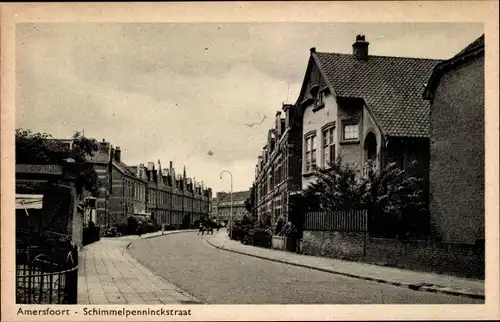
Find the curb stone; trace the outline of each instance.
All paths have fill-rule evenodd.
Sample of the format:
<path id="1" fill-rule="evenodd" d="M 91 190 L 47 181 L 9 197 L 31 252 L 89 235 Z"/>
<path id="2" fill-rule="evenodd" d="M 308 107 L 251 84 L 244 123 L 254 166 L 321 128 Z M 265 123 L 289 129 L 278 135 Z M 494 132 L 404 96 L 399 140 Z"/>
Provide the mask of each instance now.
<path id="1" fill-rule="evenodd" d="M 428 286 L 423 286 L 401 282 L 393 281 L 370 277 L 342 272 L 312 266 L 304 264 L 295 263 L 263 256 L 251 254 L 215 245 L 206 239 L 204 239 L 207 243 L 216 248 L 227 251 L 270 261 L 291 265 L 306 268 L 349 277 L 354 278 L 378 282 L 378 283 L 387 284 L 410 289 L 416 291 L 420 291 L 436 293 L 473 298 L 485 300 L 485 295 L 471 292 L 454 290 L 448 288 L 444 288 Z"/>
<path id="2" fill-rule="evenodd" d="M 183 289 L 174 284 L 162 277 L 156 274 L 155 275 L 162 279 L 166 281 L 170 284 L 174 286 L 175 290 L 179 293 L 190 299 L 191 300 L 183 301 L 182 300 L 182 304 L 205 304 L 200 300 Z M 122 255 L 124 251 L 128 251 L 129 252 L 129 256 L 133 257 L 131 253 L 129 248 L 132 243 L 140 239 L 147 239 L 162 236 L 172 235 L 174 234 L 186 232 L 192 232 L 197 230 L 183 230 L 181 231 L 170 231 L 168 234 L 151 236 L 147 237 L 140 238 L 136 240 L 128 242 L 126 246 L 122 249 Z M 148 267 L 143 264 L 138 260 L 136 258 L 135 260 L 142 265 L 147 268 Z"/>
<path id="3" fill-rule="evenodd" d="M 170 231 L 165 231 L 165 234 L 160 234 L 149 236 L 142 237 L 142 239 L 147 239 L 154 238 L 158 237 L 163 236 L 180 233 L 194 232 L 198 230 L 195 229 L 190 229 L 186 230 Z"/>

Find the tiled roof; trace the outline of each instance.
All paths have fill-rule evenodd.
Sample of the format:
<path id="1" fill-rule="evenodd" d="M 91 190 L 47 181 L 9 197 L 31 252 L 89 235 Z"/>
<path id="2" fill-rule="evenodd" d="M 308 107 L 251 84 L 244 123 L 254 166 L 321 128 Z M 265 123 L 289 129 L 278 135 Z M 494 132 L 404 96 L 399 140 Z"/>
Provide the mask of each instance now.
<path id="1" fill-rule="evenodd" d="M 112 160 L 112 164 L 121 172 L 125 174 L 135 176 L 135 174 L 131 172 L 123 162 L 119 162 L 115 160 Z"/>
<path id="2" fill-rule="evenodd" d="M 233 192 L 233 202 L 240 201 L 244 201 L 249 198 L 250 194 L 250 191 L 241 191 L 237 192 Z M 230 193 L 220 192 L 216 194 L 218 195 L 217 196 L 218 202 L 230 201 Z"/>
<path id="3" fill-rule="evenodd" d="M 422 99 L 422 91 L 432 72 L 434 66 L 441 61 L 435 60 L 411 58 L 379 56 L 369 56 L 366 61 L 358 60 L 351 54 L 319 53 L 313 54 L 320 69 L 322 69 L 335 94 L 339 97 L 349 97 L 362 98 L 373 113 L 384 133 L 389 136 L 422 137 L 429 137 L 430 115 L 429 102 Z"/>

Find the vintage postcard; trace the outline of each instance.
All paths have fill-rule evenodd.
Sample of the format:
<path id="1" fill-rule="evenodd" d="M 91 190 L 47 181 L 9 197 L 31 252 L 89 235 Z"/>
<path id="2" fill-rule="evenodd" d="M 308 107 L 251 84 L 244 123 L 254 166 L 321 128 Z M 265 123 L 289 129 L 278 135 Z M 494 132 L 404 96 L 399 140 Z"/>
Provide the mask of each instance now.
<path id="1" fill-rule="evenodd" d="M 498 10 L 496 2 L 353 2 L 127 3 L 1 4 L 2 103 L 2 321 L 198 320 L 315 320 L 338 319 L 470 319 L 499 318 L 498 245 Z"/>

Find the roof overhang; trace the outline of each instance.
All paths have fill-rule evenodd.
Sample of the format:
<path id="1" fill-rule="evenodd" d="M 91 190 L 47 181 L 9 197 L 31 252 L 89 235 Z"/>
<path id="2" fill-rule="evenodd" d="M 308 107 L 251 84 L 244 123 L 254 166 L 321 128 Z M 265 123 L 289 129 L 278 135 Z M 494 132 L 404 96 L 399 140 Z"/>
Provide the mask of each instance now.
<path id="1" fill-rule="evenodd" d="M 481 55 L 484 55 L 484 45 L 480 45 L 461 55 L 460 54 L 448 60 L 442 62 L 436 65 L 430 77 L 428 82 L 425 86 L 423 94 L 423 99 L 433 101 L 435 91 L 438 85 L 441 78 L 445 73 L 462 65 Z"/>
<path id="2" fill-rule="evenodd" d="M 23 210 L 24 209 L 42 209 L 43 207 L 43 194 L 16 194 L 16 210 L 19 209 Z"/>

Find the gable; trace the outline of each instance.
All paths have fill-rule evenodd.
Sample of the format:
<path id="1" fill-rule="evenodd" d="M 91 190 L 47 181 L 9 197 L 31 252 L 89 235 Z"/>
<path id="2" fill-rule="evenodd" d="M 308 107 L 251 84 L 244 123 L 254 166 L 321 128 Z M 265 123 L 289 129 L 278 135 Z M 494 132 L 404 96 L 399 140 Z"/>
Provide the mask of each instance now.
<path id="1" fill-rule="evenodd" d="M 436 89 L 442 76 L 446 73 L 455 68 L 471 60 L 480 59 L 484 59 L 484 50 L 485 46 L 484 39 L 484 33 L 483 35 L 470 44 L 455 56 L 447 60 L 442 62 L 435 66 L 431 75 L 430 76 L 423 93 L 423 99 L 428 100 L 432 102 L 434 95 Z"/>
<path id="2" fill-rule="evenodd" d="M 328 84 L 323 75 L 320 69 L 317 64 L 316 60 L 311 56 L 309 60 L 299 96 L 296 103 L 297 106 L 301 106 L 304 103 L 309 99 L 312 99 L 312 95 L 310 93 L 312 87 L 317 85 L 321 90 L 329 85 Z"/>

